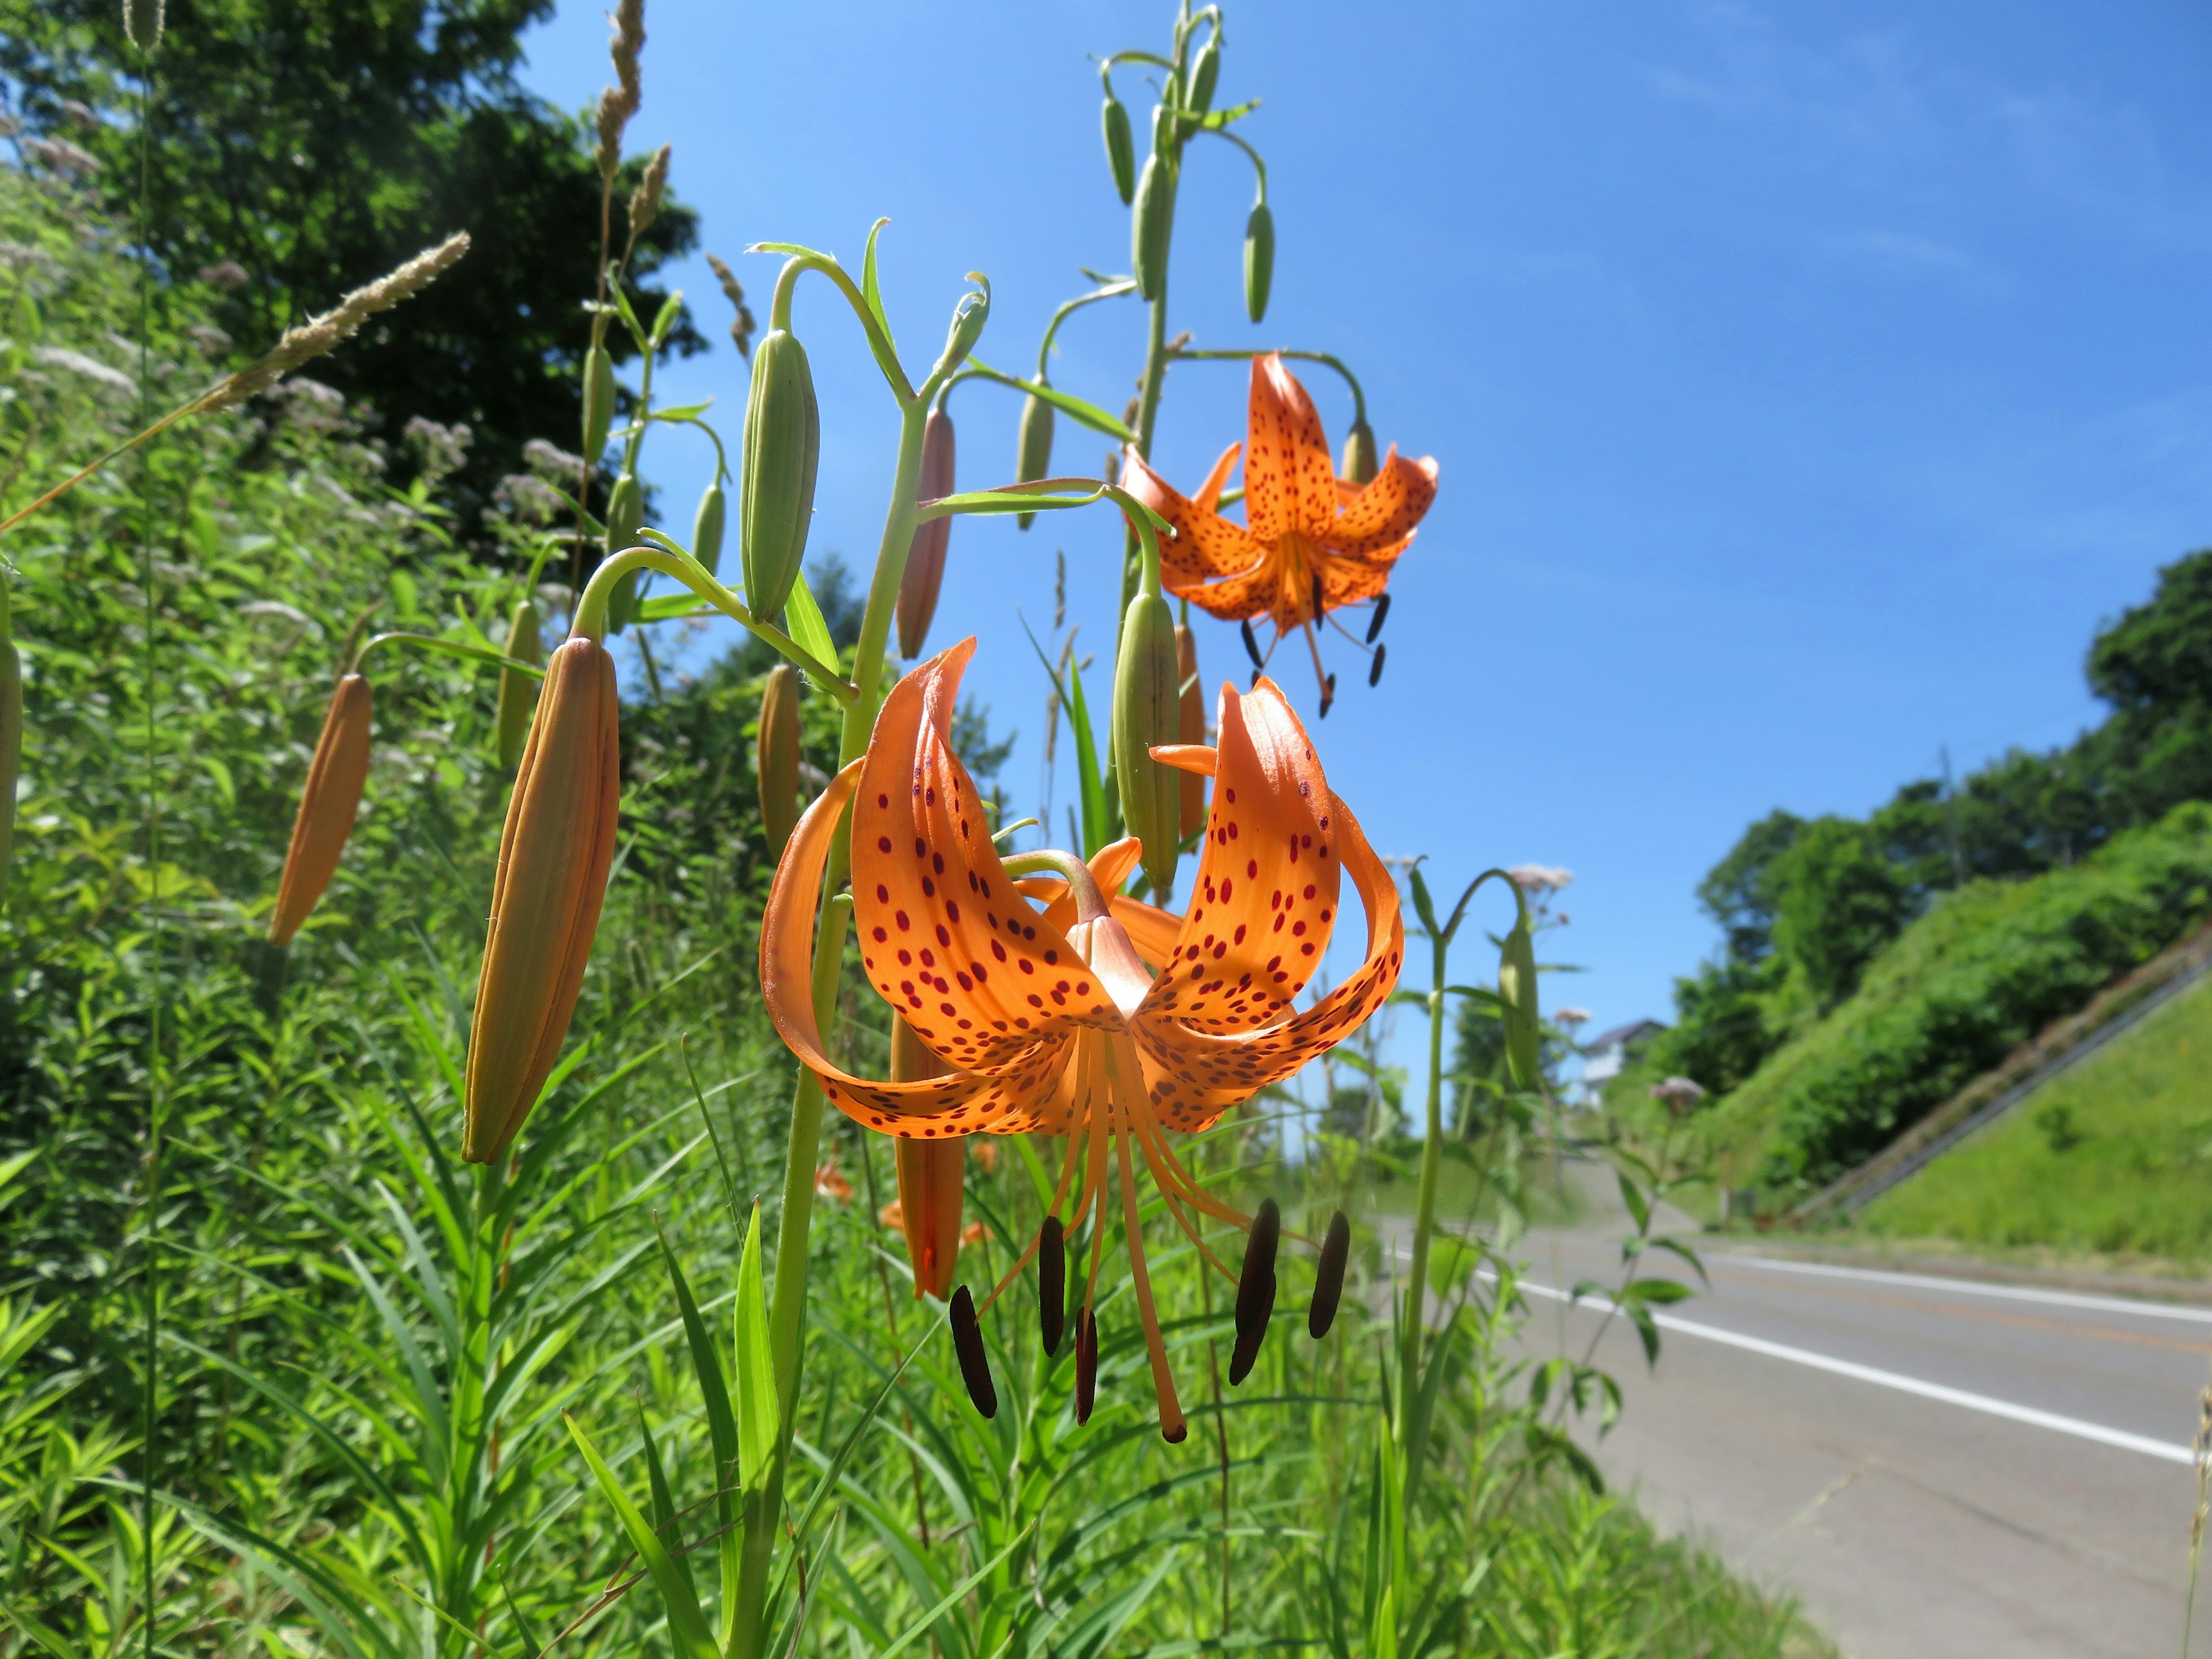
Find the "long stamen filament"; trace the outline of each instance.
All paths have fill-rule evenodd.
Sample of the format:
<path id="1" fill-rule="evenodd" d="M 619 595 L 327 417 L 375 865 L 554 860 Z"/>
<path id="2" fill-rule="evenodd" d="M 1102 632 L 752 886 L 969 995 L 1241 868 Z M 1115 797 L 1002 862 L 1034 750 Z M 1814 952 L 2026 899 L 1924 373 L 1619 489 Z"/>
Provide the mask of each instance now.
<path id="1" fill-rule="evenodd" d="M 1042 1225 L 1032 1235 L 1028 1247 L 980 1305 L 979 1313 L 988 1310 L 1035 1259 L 1042 1243 Z M 1066 1156 L 1052 1201 L 1046 1212 L 1048 1217 L 1056 1215 L 1066 1196 L 1072 1181 L 1079 1141 L 1077 1137 L 1071 1135 Z"/>
<path id="2" fill-rule="evenodd" d="M 1133 1285 L 1154 1382 L 1163 1437 L 1172 1444 L 1186 1438 L 1187 1428 L 1176 1396 L 1152 1292 L 1141 1237 L 1141 1228 L 1127 1145 L 1128 1134 L 1115 1136 L 1127 1241 Z"/>

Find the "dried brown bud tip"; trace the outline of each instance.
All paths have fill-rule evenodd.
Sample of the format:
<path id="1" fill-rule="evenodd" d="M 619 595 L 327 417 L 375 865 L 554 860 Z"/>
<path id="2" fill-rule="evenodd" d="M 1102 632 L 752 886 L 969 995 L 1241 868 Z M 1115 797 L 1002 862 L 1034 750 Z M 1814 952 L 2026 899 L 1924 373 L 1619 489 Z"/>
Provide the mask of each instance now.
<path id="1" fill-rule="evenodd" d="M 968 1393 L 979 1414 L 987 1419 L 994 1417 L 998 1403 L 972 1296 L 964 1284 L 953 1295 L 951 1309 L 951 1322 L 957 1358 Z"/>
<path id="2" fill-rule="evenodd" d="M 354 824 L 362 798 L 369 757 L 372 698 L 369 683 L 356 672 L 342 678 L 335 690 L 303 787 L 268 935 L 272 945 L 287 946 L 317 904 L 332 877 Z"/>
<path id="3" fill-rule="evenodd" d="M 1063 1334 L 1066 1313 L 1066 1263 L 1063 1225 L 1058 1215 L 1048 1216 L 1040 1229 L 1038 1258 L 1039 1279 L 1040 1330 L 1043 1352 L 1048 1357 L 1055 1355 Z"/>
<path id="4" fill-rule="evenodd" d="M 1095 1407 L 1098 1347 L 1098 1334 L 1095 1314 L 1086 1307 L 1080 1316 L 1076 1342 L 1076 1420 L 1079 1426 L 1087 1424 Z"/>
<path id="5" fill-rule="evenodd" d="M 1333 1323 L 1340 1300 L 1351 1239 L 1350 1223 L 1340 1209 L 1333 1214 L 1324 1241 L 1317 1269 L 1316 1286 L 1309 1316 L 1309 1333 L 1316 1341 L 1326 1336 Z"/>

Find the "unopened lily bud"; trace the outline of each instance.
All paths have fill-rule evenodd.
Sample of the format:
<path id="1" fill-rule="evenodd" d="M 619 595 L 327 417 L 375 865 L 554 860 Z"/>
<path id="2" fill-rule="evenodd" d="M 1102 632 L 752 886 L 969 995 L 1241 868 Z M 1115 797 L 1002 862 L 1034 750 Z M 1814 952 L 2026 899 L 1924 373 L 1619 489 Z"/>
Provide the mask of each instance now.
<path id="1" fill-rule="evenodd" d="M 1245 299 L 1249 319 L 1255 323 L 1263 319 L 1270 295 L 1274 252 L 1274 229 L 1271 210 L 1264 199 L 1255 203 L 1249 215 L 1243 248 L 1243 270 Z"/>
<path id="2" fill-rule="evenodd" d="M 1355 421 L 1346 436 L 1340 473 L 1346 481 L 1362 485 L 1372 481 L 1379 471 L 1379 458 L 1375 434 L 1364 419 Z"/>
<path id="3" fill-rule="evenodd" d="M 951 1294 L 961 1240 L 961 1223 L 964 1196 L 964 1140 L 899 1138 L 894 1142 L 902 1224 L 908 1248 L 916 1297 L 927 1294 L 944 1299 Z M 915 1081 L 946 1074 L 951 1068 L 914 1034 L 904 1020 L 893 1015 L 890 1073 L 893 1081 Z"/>
<path id="4" fill-rule="evenodd" d="M 1525 914 L 1519 916 L 1503 943 L 1498 975 L 1498 992 L 1505 1006 L 1503 1012 L 1507 1064 L 1515 1087 L 1526 1091 L 1537 1086 L 1540 1059 L 1540 1036 L 1536 967 L 1532 932 Z"/>
<path id="5" fill-rule="evenodd" d="M 333 875 L 357 816 L 369 758 L 372 699 L 369 683 L 356 672 L 342 677 L 333 695 L 301 793 L 268 937 L 273 945 L 287 946 L 321 897 Z"/>
<path id="6" fill-rule="evenodd" d="M 787 330 L 774 329 L 759 343 L 754 355 L 741 465 L 740 497 L 741 553 L 747 602 L 756 617 L 766 623 L 781 614 L 800 571 L 811 524 L 819 448 L 818 409 L 805 348 Z"/>
<path id="7" fill-rule="evenodd" d="M 616 400 L 616 386 L 611 356 L 603 346 L 594 345 L 587 350 L 583 375 L 583 408 L 582 429 L 584 458 L 587 464 L 596 464 L 606 443 Z"/>
<path id="8" fill-rule="evenodd" d="M 508 667 L 501 670 L 496 716 L 498 757 L 502 769 L 517 767 L 525 750 L 538 696 L 538 682 L 535 677 Z M 526 599 L 514 606 L 506 641 L 506 653 L 510 659 L 535 666 L 544 662 L 538 611 L 533 601 Z"/>
<path id="9" fill-rule="evenodd" d="M 726 497 L 719 472 L 702 495 L 695 520 L 692 550 L 694 556 L 711 576 L 719 576 L 719 562 L 725 531 L 726 511 Z"/>
<path id="10" fill-rule="evenodd" d="M 980 291 L 972 291 L 963 295 L 957 305 L 949 330 L 945 361 L 956 364 L 965 361 L 987 326 L 989 314 L 988 295 Z"/>
<path id="11" fill-rule="evenodd" d="M 1133 271 L 1140 295 L 1148 301 L 1157 301 L 1164 292 L 1176 185 L 1175 166 L 1157 153 L 1146 159 L 1137 188 L 1133 222 Z"/>
<path id="12" fill-rule="evenodd" d="M 122 9 L 125 33 L 131 44 L 143 52 L 150 52 L 161 40 L 165 27 L 165 9 L 163 0 L 124 0 Z"/>
<path id="13" fill-rule="evenodd" d="M 1220 64 L 1220 40 L 1218 30 L 1200 51 L 1192 66 L 1187 106 L 1192 112 L 1203 115 L 1210 109 L 1218 81 Z"/>
<path id="14" fill-rule="evenodd" d="M 1177 647 L 1172 610 L 1162 596 L 1139 592 L 1124 617 L 1115 680 L 1111 744 L 1124 820 L 1130 832 L 1141 839 L 1143 867 L 1157 894 L 1164 896 L 1172 887 L 1179 851 L 1182 774 L 1153 759 L 1152 748 L 1179 742 L 1182 720 Z"/>
<path id="15" fill-rule="evenodd" d="M 797 819 L 798 769 L 800 746 L 799 706 L 800 686 L 798 669 L 787 663 L 780 663 L 768 674 L 763 695 L 757 740 L 757 767 L 764 838 L 771 857 L 780 860 Z"/>
<path id="16" fill-rule="evenodd" d="M 580 994 L 606 889 L 619 817 L 619 707 L 612 657 L 602 644 L 587 637 L 572 635 L 550 658 L 538 712 L 513 790 L 503 829 L 467 1056 L 463 1157 L 471 1163 L 490 1163 L 507 1151 L 534 1104 L 556 1060 Z"/>
<path id="17" fill-rule="evenodd" d="M 1109 91 L 1105 98 L 1102 114 L 1105 146 L 1115 188 L 1125 206 L 1133 199 L 1135 179 L 1133 135 L 1127 107 Z"/>
<path id="18" fill-rule="evenodd" d="M 896 611 L 900 654 L 910 660 L 918 658 L 927 637 L 941 588 L 952 520 L 949 515 L 920 524 L 915 530 L 902 575 Z M 925 422 L 916 498 L 932 500 L 954 493 L 955 453 L 954 428 L 948 414 L 940 408 L 932 410 Z"/>
<path id="19" fill-rule="evenodd" d="M 611 493 L 606 513 L 603 557 L 609 558 L 636 544 L 643 514 L 641 484 L 633 473 L 625 471 L 618 478 Z M 607 617 L 610 628 L 619 632 L 634 617 L 641 572 L 632 571 L 619 580 L 609 599 Z"/>
<path id="20" fill-rule="evenodd" d="M 1185 745 L 1205 744 L 1205 701 L 1199 680 L 1194 635 L 1188 627 L 1179 623 L 1175 629 L 1179 690 L 1177 741 Z M 1206 818 L 1205 779 L 1195 772 L 1182 772 L 1180 775 L 1180 834 L 1186 838 L 1203 827 Z"/>
<path id="21" fill-rule="evenodd" d="M 1053 404 L 1032 393 L 1024 401 L 1018 429 L 1016 476 L 1018 482 L 1029 483 L 1050 476 L 1055 410 Z M 1018 528 L 1027 530 L 1035 520 L 1035 513 L 1017 514 Z"/>

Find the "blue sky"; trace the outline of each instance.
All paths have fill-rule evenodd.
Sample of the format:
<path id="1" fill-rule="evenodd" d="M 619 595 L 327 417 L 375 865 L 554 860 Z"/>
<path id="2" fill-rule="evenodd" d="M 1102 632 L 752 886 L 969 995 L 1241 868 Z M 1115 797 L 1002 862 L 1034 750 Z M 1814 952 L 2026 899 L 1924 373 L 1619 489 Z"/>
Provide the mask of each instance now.
<path id="1" fill-rule="evenodd" d="M 1691 889 L 1749 820 L 1772 807 L 1863 813 L 1908 778 L 2065 738 L 2097 716 L 2079 668 L 2094 625 L 2148 594 L 2157 566 L 2212 538 L 2212 12 L 2175 0 L 2112 9 L 1940 0 L 1863 4 L 1484 0 L 1422 6 L 1232 5 L 1218 103 L 1265 100 L 1241 129 L 1267 155 L 1280 251 L 1267 323 L 1243 319 L 1238 259 L 1251 173 L 1228 144 L 1200 147 L 1188 161 L 1170 285 L 1174 325 L 1216 347 L 1304 346 L 1343 355 L 1363 377 L 1379 437 L 1440 461 L 1441 495 L 1395 580 L 1389 672 L 1372 693 L 1352 673 L 1318 738 L 1332 780 L 1385 854 L 1426 854 L 1449 887 L 1494 862 L 1562 864 L 1577 872 L 1552 954 L 1589 971 L 1549 986 L 1607 1024 L 1668 1010 L 1670 981 L 1716 944 Z M 1128 225 L 1102 159 L 1094 52 L 1162 46 L 1173 13 L 1163 3 L 738 5 L 652 0 L 635 149 L 673 143 L 673 183 L 764 313 L 775 264 L 738 251 L 763 238 L 811 243 L 857 268 L 868 224 L 882 214 L 884 298 L 910 364 L 927 364 L 969 269 L 994 283 L 987 360 L 1026 369 L 1053 306 L 1087 286 L 1076 268 L 1127 269 Z M 1004 780 L 1018 805 L 1036 795 L 1043 686 L 1016 616 L 1050 622 L 1054 548 L 1068 553 L 1072 609 L 1095 649 L 1111 640 L 1115 526 L 1096 512 L 1038 524 L 959 523 L 933 644 L 981 635 L 970 684 L 1021 739 Z M 798 307 L 822 398 L 823 457 L 812 547 L 872 559 L 896 441 L 896 416 L 842 304 L 811 283 Z M 1243 371 L 1192 364 L 1171 375 L 1155 460 L 1187 487 L 1243 428 Z M 1130 303 L 1095 307 L 1063 331 L 1055 383 L 1118 409 L 1141 364 L 1143 317 Z M 608 77 L 600 9 L 571 3 L 528 38 L 528 83 L 565 106 L 584 106 Z M 696 260 L 676 275 L 721 348 L 665 375 L 671 399 L 712 395 L 734 441 L 746 386 L 713 276 Z M 1012 477 L 1017 400 L 973 385 L 955 395 L 963 486 Z M 680 530 L 707 473 L 704 445 L 677 435 L 647 455 Z M 1241 672 L 1234 631 L 1201 625 L 1208 681 Z M 1094 471 L 1103 446 L 1061 422 L 1060 471 Z M 1348 402 L 1321 370 L 1310 381 L 1334 440 Z M 1126 70 L 1119 82 L 1142 135 L 1148 92 Z M 1310 714 L 1312 688 L 1294 665 L 1285 683 Z"/>

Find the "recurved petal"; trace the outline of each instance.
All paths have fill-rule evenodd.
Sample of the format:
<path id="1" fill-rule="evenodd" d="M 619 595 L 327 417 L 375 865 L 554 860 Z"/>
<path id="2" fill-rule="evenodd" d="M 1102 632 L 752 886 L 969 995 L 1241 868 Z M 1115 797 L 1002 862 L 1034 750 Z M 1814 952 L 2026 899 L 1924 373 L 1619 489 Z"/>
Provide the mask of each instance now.
<path id="1" fill-rule="evenodd" d="M 1174 954 L 1183 920 L 1165 910 L 1131 897 L 1118 895 L 1109 900 L 1109 915 L 1123 927 L 1141 961 L 1155 969 L 1164 969 Z"/>
<path id="2" fill-rule="evenodd" d="M 1130 836 L 1107 845 L 1085 861 L 1103 895 L 1116 894 L 1140 860 L 1142 844 L 1139 837 Z M 1047 890 L 1051 896 L 1042 920 L 1066 934 L 1077 925 L 1077 906 L 1064 878 L 1057 878 Z M 1032 883 L 1026 879 L 1016 884 L 1024 892 L 1034 890 Z"/>
<path id="3" fill-rule="evenodd" d="M 957 1066 L 991 1075 L 1011 1066 L 1039 1040 L 1085 1024 L 1120 1025 L 1120 1018 L 1072 943 L 1016 893 L 993 842 L 975 786 L 951 747 L 950 731 L 962 671 L 975 648 L 972 638 L 923 663 L 893 688 L 878 720 L 857 785 L 851 844 L 856 927 L 867 977 L 933 1050 Z"/>
<path id="4" fill-rule="evenodd" d="M 1374 599 L 1386 589 L 1395 556 L 1406 544 L 1401 544 L 1390 550 L 1390 557 L 1363 562 L 1330 556 L 1321 561 L 1325 605 L 1331 610 Z"/>
<path id="5" fill-rule="evenodd" d="M 917 1298 L 927 1293 L 942 1298 L 950 1296 L 962 1239 L 962 1216 L 964 1196 L 964 1139 L 933 1139 L 908 1137 L 896 1141 L 895 1158 L 902 1228 L 907 1241 Z M 890 1066 L 895 1080 L 916 1080 L 945 1074 L 949 1070 L 937 1055 L 915 1038 L 910 1028 L 893 1015 Z"/>
<path id="6" fill-rule="evenodd" d="M 1227 621 L 1242 621 L 1276 612 L 1280 586 L 1278 562 L 1271 558 L 1245 572 L 1218 580 L 1178 578 L 1164 571 L 1164 586 L 1169 592 L 1187 599 L 1215 617 Z"/>
<path id="7" fill-rule="evenodd" d="M 1331 793 L 1304 727 L 1274 683 L 1263 677 L 1249 696 L 1224 684 L 1220 693 L 1212 801 L 1190 909 L 1176 939 L 1172 959 L 1145 1001 L 1144 1014 L 1204 1031 L 1241 1031 L 1273 1022 L 1310 979 L 1327 945 L 1336 913 L 1340 874 Z"/>
<path id="8" fill-rule="evenodd" d="M 1394 544 L 1403 544 L 1435 501 L 1438 466 L 1431 457 L 1412 461 L 1398 455 L 1394 445 L 1376 477 L 1346 503 L 1321 539 L 1334 550 L 1353 557 L 1368 556 Z"/>
<path id="9" fill-rule="evenodd" d="M 1261 1089 L 1284 1079 L 1342 1040 L 1388 1000 L 1403 965 L 1405 932 L 1397 888 L 1352 814 L 1338 800 L 1331 801 L 1340 860 L 1352 876 L 1367 917 L 1367 949 L 1360 968 L 1313 1006 L 1247 1032 L 1213 1032 L 1143 1012 L 1131 1024 L 1153 1109 L 1167 1127 L 1186 1132 L 1203 1129 Z"/>
<path id="10" fill-rule="evenodd" d="M 1328 534 L 1338 511 L 1334 468 L 1317 411 L 1303 386 L 1286 370 L 1279 355 L 1268 354 L 1254 358 L 1249 395 L 1249 437 L 1245 459 L 1245 517 L 1251 536 L 1269 545 L 1292 531 L 1317 539 Z"/>
<path id="11" fill-rule="evenodd" d="M 863 1079 L 842 1070 L 823 1050 L 813 1003 L 812 985 L 816 926 L 825 864 L 840 821 L 858 786 L 865 762 L 854 762 L 841 772 L 799 820 L 777 870 L 763 919 L 760 973 L 763 1002 L 786 1046 L 820 1079 L 826 1097 L 858 1122 L 894 1135 L 929 1137 L 966 1134 L 985 1127 L 1010 1133 L 1036 1127 L 1036 1105 L 1048 1096 L 1070 1054 L 1066 1036 L 1054 1036 L 1030 1045 L 989 1077 L 959 1070 L 941 1077 L 902 1082 Z"/>
<path id="12" fill-rule="evenodd" d="M 1193 500 L 1195 505 L 1207 512 L 1218 511 L 1220 497 L 1242 453 L 1243 445 L 1240 442 L 1230 446 L 1216 461 Z"/>
<path id="13" fill-rule="evenodd" d="M 1245 528 L 1181 495 L 1132 451 L 1126 454 L 1121 486 L 1169 521 L 1175 533 L 1161 542 L 1164 579 L 1170 591 L 1181 591 L 1177 584 L 1227 577 L 1257 567 L 1266 558 L 1267 546 Z"/>

